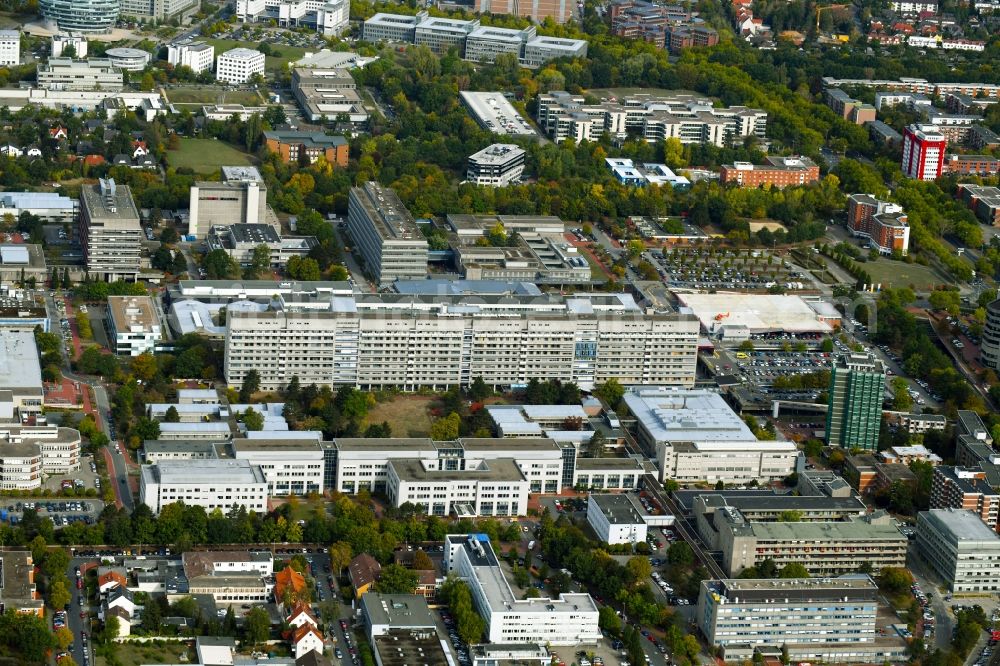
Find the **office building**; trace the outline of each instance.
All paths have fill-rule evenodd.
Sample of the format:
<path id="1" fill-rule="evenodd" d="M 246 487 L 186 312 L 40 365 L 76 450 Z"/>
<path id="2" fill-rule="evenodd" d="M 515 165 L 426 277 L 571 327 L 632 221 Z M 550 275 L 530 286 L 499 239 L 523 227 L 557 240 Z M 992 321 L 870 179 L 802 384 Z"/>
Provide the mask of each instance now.
<path id="1" fill-rule="evenodd" d="M 526 67 L 533 68 L 539 67 L 551 60 L 558 58 L 585 58 L 587 54 L 588 43 L 584 40 L 544 36 L 536 36 L 525 43 L 520 60 L 520 64 Z"/>
<path id="2" fill-rule="evenodd" d="M 780 188 L 810 184 L 819 181 L 819 167 L 808 157 L 799 156 L 795 157 L 767 157 L 767 164 L 757 165 L 746 162 L 739 162 L 721 166 L 720 181 L 724 184 L 733 184 L 745 188 L 754 188 L 765 186 Z"/>
<path id="3" fill-rule="evenodd" d="M 432 51 L 440 55 L 446 54 L 450 49 L 456 49 L 460 54 L 464 49 L 465 41 L 468 35 L 479 26 L 479 19 L 463 20 L 429 16 L 426 12 L 422 12 L 423 16 L 414 29 L 414 44 L 426 46 Z"/>
<path id="4" fill-rule="evenodd" d="M 267 512 L 268 483 L 260 467 L 245 460 L 196 460 L 192 461 L 166 461 L 142 466 L 139 485 L 141 501 L 157 515 L 165 505 L 182 501 L 188 506 L 203 506 L 208 514 L 217 508 L 225 514 L 234 508 L 245 507 L 247 511 Z"/>
<path id="5" fill-rule="evenodd" d="M 498 435 L 505 438 L 548 437 L 560 442 L 572 442 L 578 445 L 589 441 L 594 433 L 591 427 L 588 415 L 581 405 L 490 405 L 484 407 L 493 421 Z M 567 429 L 567 425 L 577 429 Z"/>
<path id="6" fill-rule="evenodd" d="M 264 131 L 265 142 L 269 150 L 280 155 L 283 162 L 300 164 L 305 158 L 311 164 L 321 157 L 329 164 L 343 168 L 348 166 L 349 146 L 344 136 L 332 136 L 319 132 L 313 132 L 290 130 Z"/>
<path id="7" fill-rule="evenodd" d="M 711 520 L 698 520 L 699 535 L 710 549 L 721 551 L 721 566 L 730 576 L 737 576 L 745 569 L 769 559 L 780 569 L 791 563 L 802 563 L 812 576 L 828 576 L 854 572 L 866 562 L 874 572 L 887 567 L 904 567 L 908 542 L 889 515 L 881 512 L 853 518 L 847 521 L 813 522 L 750 522 L 735 508 L 720 505 L 711 515 Z"/>
<path id="8" fill-rule="evenodd" d="M 226 51 L 217 57 L 215 74 L 216 80 L 234 84 L 241 84 L 246 83 L 255 75 L 263 76 L 265 69 L 265 58 L 264 54 L 253 49 L 239 47 Z"/>
<path id="9" fill-rule="evenodd" d="M 267 493 L 272 496 L 296 495 L 300 496 L 324 492 L 323 478 L 324 474 L 324 455 L 317 441 L 269 439 L 252 440 L 234 439 L 231 443 L 234 459 L 247 461 L 254 468 L 259 467 L 267 484 Z"/>
<path id="10" fill-rule="evenodd" d="M 537 30 L 535 26 L 531 26 L 521 29 L 502 28 L 491 26 L 478 26 L 469 33 L 465 41 L 464 59 L 474 62 L 494 62 L 497 56 L 503 53 L 512 53 L 520 59 L 522 55 L 525 43 L 537 36 Z"/>
<path id="11" fill-rule="evenodd" d="M 358 92 L 356 83 L 347 69 L 327 69 L 304 67 L 297 67 L 292 70 L 292 92 L 308 120 L 313 123 L 340 123 L 345 121 L 357 126 L 362 125 L 368 121 L 368 113 Z"/>
<path id="12" fill-rule="evenodd" d="M 691 182 L 687 177 L 677 175 L 672 169 L 663 164 L 647 163 L 635 165 L 633 160 L 625 158 L 606 158 L 605 162 L 618 182 L 626 185 L 642 187 L 652 184 L 683 190 L 690 188 Z"/>
<path id="13" fill-rule="evenodd" d="M 537 137 L 537 133 L 528 121 L 524 119 L 505 96 L 499 92 L 479 92 L 461 91 L 460 97 L 470 113 L 479 125 L 493 134 Z"/>
<path id="14" fill-rule="evenodd" d="M 422 596 L 410 594 L 382 594 L 374 592 L 367 592 L 357 595 L 360 599 L 359 609 L 367 637 L 371 640 L 400 630 L 421 631 L 437 633 L 436 614 L 428 607 L 427 600 Z M 378 563 L 371 557 L 364 554 L 358 557 L 366 556 L 377 567 Z"/>
<path id="15" fill-rule="evenodd" d="M 120 70 L 132 72 L 140 72 L 146 68 L 151 59 L 151 53 L 140 49 L 119 47 L 106 50 L 105 57 L 111 61 L 112 66 Z"/>
<path id="16" fill-rule="evenodd" d="M 648 526 L 643 517 L 646 513 L 629 494 L 602 494 L 592 493 L 588 495 L 587 520 L 600 541 L 609 545 L 620 544 L 633 544 L 645 543 L 648 535 Z"/>
<path id="17" fill-rule="evenodd" d="M 362 37 L 364 41 L 375 43 L 384 42 L 393 42 L 414 43 L 416 27 L 420 22 L 427 17 L 427 13 L 423 11 L 413 16 L 382 13 L 377 13 L 363 22 L 362 29 Z"/>
<path id="18" fill-rule="evenodd" d="M 66 50 L 72 47 L 72 57 L 82 59 L 87 57 L 88 47 L 87 39 L 83 36 L 79 35 L 61 33 L 57 33 L 52 36 L 50 57 L 56 58 L 63 57 Z"/>
<path id="19" fill-rule="evenodd" d="M 517 516 L 526 514 L 530 483 L 512 458 L 495 458 L 460 470 L 443 470 L 419 460 L 398 459 L 389 461 L 386 486 L 388 499 L 397 507 L 409 503 L 421 506 L 427 514 L 445 517 L 453 514 L 461 516 Z"/>
<path id="20" fill-rule="evenodd" d="M 713 520 L 716 509 L 720 507 L 730 507 L 737 511 L 749 522 L 778 522 L 793 516 L 803 523 L 844 521 L 863 516 L 868 512 L 866 506 L 856 494 L 839 495 L 813 494 L 808 495 L 778 494 L 771 490 L 678 490 L 676 496 L 683 511 L 692 517 L 700 532 L 706 529 L 698 523 Z"/>
<path id="21" fill-rule="evenodd" d="M 233 224 L 228 226 L 212 226 L 208 235 L 207 244 L 210 250 L 222 250 L 242 266 L 250 266 L 253 262 L 253 256 L 257 246 L 266 246 L 269 251 L 269 269 L 283 269 L 289 260 L 294 257 L 305 258 L 318 243 L 314 237 L 279 236 L 272 225 L 264 224 Z"/>
<path id="22" fill-rule="evenodd" d="M 8 453 L 19 452 L 38 462 L 38 470 L 44 475 L 67 474 L 80 470 L 80 456 L 81 436 L 78 430 L 52 425 L 20 425 L 14 420 L 8 419 L 8 423 L 0 424 L 0 457 L 6 457 Z M 16 469 L 8 462 L 4 472 L 12 472 Z M 41 477 L 36 477 L 36 483 L 33 487 L 40 487 Z M 3 410 L 9 412 L 9 407 Z"/>
<path id="23" fill-rule="evenodd" d="M 528 2 L 519 2 L 515 0 L 475 0 L 474 11 L 478 13 L 499 14 L 504 14 L 528 18 L 537 23 L 541 23 L 547 18 L 551 18 L 557 23 L 562 24 L 572 19 L 575 14 L 575 8 L 572 0 L 532 0 Z"/>
<path id="24" fill-rule="evenodd" d="M 876 621 L 879 605 L 879 590 L 867 574 L 829 579 L 731 579 L 702 581 L 695 615 L 699 628 L 711 647 L 721 648 L 724 661 L 736 663 L 751 660 L 757 650 L 785 653 L 794 661 L 810 660 L 834 663 L 896 661 L 904 650 L 903 644 L 888 649 L 884 643 L 876 645 Z"/>
<path id="25" fill-rule="evenodd" d="M 748 136 L 765 137 L 767 113 L 762 110 L 743 107 L 716 108 L 711 99 L 688 94 L 655 95 L 639 94 L 604 99 L 592 105 L 582 95 L 573 95 L 564 91 L 553 91 L 539 95 L 536 119 L 544 134 L 557 143 L 569 139 L 577 143 L 584 140 L 596 141 L 605 134 L 622 139 L 629 132 L 640 133 L 647 142 L 655 143 L 670 138 L 676 138 L 685 144 L 710 144 L 720 147 L 728 147 L 740 143 Z"/>
<path id="26" fill-rule="evenodd" d="M 924 180 L 934 180 L 942 174 L 945 151 L 948 141 L 935 125 L 911 125 L 904 129 L 903 138 L 903 150 L 901 167 L 905 176 L 915 179 Z"/>
<path id="27" fill-rule="evenodd" d="M 0 66 L 16 66 L 20 64 L 20 32 L 17 30 L 0 30 Z"/>
<path id="28" fill-rule="evenodd" d="M 114 179 L 101 179 L 97 185 L 82 185 L 79 229 L 78 233 L 88 271 L 92 277 L 109 281 L 122 280 L 135 281 L 140 271 L 140 257 L 143 235 L 139 219 L 139 214 L 128 185 L 116 185 Z"/>
<path id="29" fill-rule="evenodd" d="M 253 106 L 249 107 L 238 104 L 214 104 L 202 106 L 201 115 L 207 120 L 226 122 L 235 117 L 245 122 L 254 115 L 258 115 L 262 117 L 267 112 L 267 107 L 263 106 Z"/>
<path id="30" fill-rule="evenodd" d="M 21 419 L 42 414 L 43 394 L 39 356 L 33 333 L 6 329 L 0 329 L 0 418 L 13 419 L 17 413 Z"/>
<path id="31" fill-rule="evenodd" d="M 30 444 L 0 444 L 0 490 L 11 490 L 28 491 L 40 488 L 42 480 L 42 470 L 41 453 L 38 447 Z"/>
<path id="32" fill-rule="evenodd" d="M 870 451 L 877 450 L 882 414 L 882 406 L 885 390 L 885 369 L 880 361 L 862 352 L 841 355 L 831 369 L 831 377 L 825 435 L 828 445 L 846 448 L 859 448 Z"/>
<path id="33" fill-rule="evenodd" d="M 237 19 L 243 22 L 275 22 L 278 26 L 292 28 L 302 26 L 312 28 L 324 35 L 330 37 L 339 36 L 348 28 L 350 4 L 348 0 L 237 0 L 235 6 Z"/>
<path id="34" fill-rule="evenodd" d="M 987 481 L 985 473 L 979 465 L 968 467 L 957 467 L 940 465 L 934 469 L 929 507 L 933 509 L 945 509 L 950 508 L 969 511 L 980 518 L 991 529 L 998 532 L 998 516 L 1000 516 L 1000 495 Z"/>
<path id="35" fill-rule="evenodd" d="M 485 621 L 487 640 L 492 643 L 513 643 L 534 642 L 559 646 L 564 645 L 595 644 L 602 637 L 598 625 L 598 609 L 593 599 L 587 593 L 565 593 L 556 598 L 537 598 L 519 599 L 512 590 L 500 566 L 488 537 L 483 534 L 449 535 L 445 538 L 444 571 L 459 576 L 468 583 L 474 605 Z"/>
<path id="36" fill-rule="evenodd" d="M 267 190 L 262 177 L 256 167 L 248 166 L 228 166 L 221 169 L 222 181 L 196 181 L 190 190 L 188 234 L 204 239 L 212 227 L 218 225 L 245 224 L 255 225 L 266 224 L 268 220 L 266 195 Z"/>
<path id="37" fill-rule="evenodd" d="M 846 120 L 861 125 L 876 120 L 876 110 L 875 106 L 863 103 L 851 97 L 845 92 L 838 88 L 828 88 L 825 92 L 828 106 Z"/>
<path id="38" fill-rule="evenodd" d="M 201 5 L 195 0 L 121 0 L 121 16 L 160 22 L 175 20 L 179 21 L 198 10 Z"/>
<path id="39" fill-rule="evenodd" d="M 210 596 L 215 603 L 221 606 L 232 604 L 262 604 L 269 601 L 273 587 L 273 555 L 266 551 L 189 551 L 182 554 L 182 574 L 167 586 L 168 599 L 197 594 Z M 176 584 L 176 591 L 171 589 Z"/>
<path id="40" fill-rule="evenodd" d="M 39 0 L 38 9 L 42 17 L 48 21 L 54 23 L 58 30 L 71 32 L 94 33 L 105 33 L 110 31 L 117 21 L 120 10 L 120 0 Z"/>
<path id="41" fill-rule="evenodd" d="M 350 188 L 347 227 L 354 245 L 363 260 L 366 272 L 382 286 L 387 286 L 396 279 L 424 279 L 427 274 L 427 242 L 411 215 L 394 191 L 370 180 L 359 187 Z"/>
<path id="42" fill-rule="evenodd" d="M 869 194 L 853 194 L 848 197 L 848 228 L 854 236 L 868 238 L 872 246 L 879 250 L 880 254 L 891 254 L 895 252 L 905 256 L 908 252 L 909 233 L 910 229 L 907 222 L 907 217 L 900 205 L 880 200 Z"/>
<path id="43" fill-rule="evenodd" d="M 39 88 L 56 91 L 91 91 L 96 90 L 115 91 L 123 89 L 123 73 L 115 67 L 109 58 L 93 58 L 85 60 L 75 60 L 68 58 L 50 58 L 47 63 L 37 65 L 37 82 Z"/>
<path id="44" fill-rule="evenodd" d="M 214 441 L 184 441 L 162 440 L 145 440 L 143 444 L 143 458 L 147 465 L 167 460 L 213 459 L 218 457 Z"/>
<path id="45" fill-rule="evenodd" d="M 983 330 L 980 352 L 980 359 L 984 365 L 995 370 L 1000 369 L 1000 299 L 996 299 L 987 305 L 987 315 L 986 324 Z M 1000 207 L 1000 199 L 996 203 Z"/>
<path id="46" fill-rule="evenodd" d="M 108 306 L 108 330 L 113 352 L 118 355 L 135 356 L 145 353 L 152 353 L 162 336 L 161 324 L 152 298 L 148 296 L 109 296 L 107 300 Z"/>
<path id="47" fill-rule="evenodd" d="M 1000 537 L 995 530 L 988 528 L 974 513 L 960 509 L 948 508 L 920 512 L 917 517 L 916 544 L 920 554 L 942 578 L 953 593 L 979 593 L 1000 591 Z"/>
<path id="48" fill-rule="evenodd" d="M 526 152 L 518 146 L 513 144 L 493 144 L 468 157 L 467 180 L 475 184 L 494 187 L 510 185 L 519 181 L 524 169 Z"/>
<path id="49" fill-rule="evenodd" d="M 175 67 L 185 66 L 190 68 L 196 74 L 205 71 L 210 71 L 213 67 L 215 59 L 215 47 L 202 41 L 195 41 L 191 38 L 168 45 L 168 62 Z"/>
<path id="50" fill-rule="evenodd" d="M 296 375 L 304 385 L 396 386 L 404 390 L 469 384 L 476 376 L 493 386 L 525 385 L 530 379 L 572 381 L 587 390 L 613 376 L 624 383 L 656 383 L 671 386 L 691 386 L 694 380 L 698 322 L 685 314 L 645 314 L 627 294 L 589 294 L 564 297 L 492 297 L 482 298 L 409 296 L 400 294 L 359 295 L 335 299 L 321 311 L 297 311 L 284 305 L 269 312 L 229 312 L 226 339 L 226 377 L 230 386 L 240 386 L 249 368 L 259 371 L 262 391 L 282 388 Z"/>
<path id="51" fill-rule="evenodd" d="M 1 192 L 0 197 L 0 216 L 9 214 L 16 218 L 22 213 L 26 212 L 41 218 L 46 223 L 76 223 L 79 210 L 79 204 L 78 200 L 56 193 L 42 192 Z"/>

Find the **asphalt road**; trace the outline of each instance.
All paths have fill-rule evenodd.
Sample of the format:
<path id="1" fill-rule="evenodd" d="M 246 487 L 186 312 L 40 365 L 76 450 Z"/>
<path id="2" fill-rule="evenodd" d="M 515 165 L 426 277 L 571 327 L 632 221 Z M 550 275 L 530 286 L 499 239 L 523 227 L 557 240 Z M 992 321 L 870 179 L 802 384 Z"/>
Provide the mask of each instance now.
<path id="1" fill-rule="evenodd" d="M 75 663 L 79 666 L 86 666 L 93 663 L 93 656 L 92 647 L 89 640 L 90 628 L 89 604 L 80 605 L 80 598 L 86 590 L 78 590 L 75 586 L 76 578 L 76 567 L 96 560 L 81 558 L 71 558 L 66 574 L 73 587 L 70 608 L 67 614 L 67 625 L 74 637 L 71 655 Z M 81 634 L 84 630 L 88 633 L 88 641 L 85 648 Z M 85 609 L 89 611 L 86 619 L 80 618 L 80 612 Z"/>

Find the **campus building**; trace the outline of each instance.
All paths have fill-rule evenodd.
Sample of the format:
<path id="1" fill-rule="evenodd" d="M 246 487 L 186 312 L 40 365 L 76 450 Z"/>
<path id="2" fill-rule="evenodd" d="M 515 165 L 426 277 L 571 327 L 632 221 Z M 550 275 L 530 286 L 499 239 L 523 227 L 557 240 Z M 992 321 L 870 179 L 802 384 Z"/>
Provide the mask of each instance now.
<path id="1" fill-rule="evenodd" d="M 255 225 L 267 223 L 267 188 L 260 173 L 256 167 L 248 166 L 223 166 L 221 170 L 221 181 L 196 181 L 190 190 L 189 201 L 189 219 L 188 234 L 201 239 L 205 237 L 210 229 L 216 225 L 248 224 Z"/>
<path id="2" fill-rule="evenodd" d="M 216 80 L 233 84 L 242 84 L 248 82 L 253 75 L 263 75 L 265 70 L 265 55 L 257 50 L 239 47 L 229 50 L 219 55 L 216 62 Z"/>
<path id="3" fill-rule="evenodd" d="M 980 349 L 980 359 L 984 365 L 995 370 L 1000 369 L 1000 299 L 996 299 L 987 305 L 987 317 L 982 336 L 982 343 Z M 996 203 L 1000 206 L 1000 200 Z"/>
<path id="4" fill-rule="evenodd" d="M 366 272 L 382 286 L 387 286 L 396 279 L 423 279 L 427 274 L 427 242 L 410 213 L 394 191 L 370 180 L 360 187 L 350 188 L 347 227 L 356 248 L 363 260 Z"/>
<path id="5" fill-rule="evenodd" d="M 543 597 L 520 599 L 514 594 L 500 566 L 488 537 L 484 534 L 446 535 L 443 569 L 447 573 L 459 576 L 468 584 L 475 607 L 485 621 L 487 640 L 492 643 L 513 643 L 534 642 L 559 646 L 572 646 L 582 644 L 596 644 L 601 637 L 598 621 L 598 609 L 590 595 L 585 593 L 565 593 L 556 598 Z"/>
<path id="6" fill-rule="evenodd" d="M 208 514 L 217 508 L 225 514 L 234 508 L 241 506 L 261 514 L 267 512 L 268 484 L 260 467 L 243 460 L 201 460 L 194 466 L 185 461 L 168 461 L 142 466 L 139 487 L 141 501 L 157 515 L 165 505 L 182 501 L 188 506 L 203 506 Z"/>
<path id="7" fill-rule="evenodd" d="M 989 528 L 972 512 L 960 509 L 948 508 L 920 512 L 917 517 L 916 542 L 919 553 L 943 579 L 953 593 L 971 593 L 994 592 L 1000 590 L 1000 537 L 995 530 Z"/>
<path id="8" fill-rule="evenodd" d="M 362 125 L 368 121 L 368 113 L 357 89 L 357 84 L 347 68 L 325 68 L 297 67 L 292 70 L 292 92 L 309 122 L 325 124 L 345 121 L 357 126 Z"/>
<path id="9" fill-rule="evenodd" d="M 183 66 L 188 67 L 197 74 L 204 71 L 210 71 L 213 67 L 215 59 L 215 47 L 202 41 L 196 41 L 189 39 L 168 45 L 168 62 L 176 67 Z"/>
<path id="10" fill-rule="evenodd" d="M 26 212 L 39 217 L 46 223 L 76 223 L 79 210 L 79 201 L 75 199 L 56 193 L 42 192 L 1 192 L 0 197 L 0 216 L 9 214 L 16 218 L 22 213 Z"/>
<path id="11" fill-rule="evenodd" d="M 819 167 L 810 159 L 804 156 L 788 157 L 767 157 L 767 164 L 755 165 L 748 162 L 739 162 L 722 166 L 720 172 L 720 181 L 724 184 L 734 184 L 744 188 L 755 188 L 763 186 L 769 186 L 777 188 L 810 184 L 819 181 Z"/>
<path id="12" fill-rule="evenodd" d="M 108 296 L 108 309 L 109 338 L 115 355 L 138 356 L 147 352 L 152 353 L 162 336 L 162 327 L 152 298 L 148 296 Z"/>
<path id="13" fill-rule="evenodd" d="M 557 23 L 562 24 L 572 19 L 574 15 L 574 5 L 572 0 L 532 0 L 528 2 L 519 2 L 515 0 L 474 0 L 474 11 L 478 13 L 499 14 L 506 14 L 530 19 L 536 23 L 541 23 L 547 18 L 551 18 Z"/>
<path id="14" fill-rule="evenodd" d="M 348 0 L 237 0 L 235 6 L 237 19 L 242 22 L 276 22 L 279 27 L 294 27 L 303 26 L 312 28 L 326 36 L 338 36 L 348 28 L 350 4 Z"/>
<path id="15" fill-rule="evenodd" d="M 58 30 L 70 32 L 93 33 L 105 33 L 110 31 L 117 21 L 120 11 L 120 0 L 39 0 L 38 9 L 43 18 L 55 24 Z"/>
<path id="16" fill-rule="evenodd" d="M 299 164 L 305 158 L 311 164 L 321 157 L 329 164 L 339 167 L 347 167 L 349 154 L 349 144 L 343 136 L 332 136 L 319 132 L 312 132 L 292 130 L 264 131 L 265 142 L 268 149 L 280 155 L 283 162 Z"/>
<path id="17" fill-rule="evenodd" d="M 210 250 L 222 250 L 242 266 L 250 266 L 253 262 L 255 249 L 261 246 L 267 247 L 269 252 L 268 267 L 274 269 L 282 269 L 292 257 L 306 258 L 317 243 L 315 237 L 291 236 L 280 236 L 270 224 L 232 224 L 227 226 L 213 226 L 209 231 L 207 243 Z"/>
<path id="18" fill-rule="evenodd" d="M 63 54 L 66 49 L 72 47 L 74 57 L 79 58 L 86 58 L 88 50 L 88 43 L 86 38 L 81 35 L 74 35 L 61 33 L 57 33 L 52 36 L 50 57 L 63 57 Z"/>
<path id="19" fill-rule="evenodd" d="M 477 516 L 517 516 L 526 514 L 530 483 L 512 458 L 494 458 L 460 470 L 443 470 L 419 460 L 407 459 L 391 460 L 387 467 L 387 494 L 395 507 L 409 502 L 424 507 L 428 514 L 440 516 L 458 515 Z"/>
<path id="20" fill-rule="evenodd" d="M 274 496 L 296 495 L 302 497 L 314 493 L 324 493 L 324 455 L 317 441 L 301 440 L 267 439 L 235 439 L 230 442 L 234 459 L 247 461 L 253 469 L 259 467 L 267 485 L 267 494 Z"/>
<path id="21" fill-rule="evenodd" d="M 117 185 L 113 179 L 101 179 L 97 185 L 82 185 L 79 225 L 78 233 L 88 271 L 91 276 L 110 281 L 120 280 L 136 281 L 140 270 L 140 258 L 143 235 L 139 218 L 139 214 L 128 185 Z"/>
<path id="22" fill-rule="evenodd" d="M 50 58 L 46 63 L 37 65 L 37 82 L 39 88 L 56 91 L 90 91 L 99 89 L 105 91 L 117 91 L 123 88 L 123 74 L 108 58 L 96 58 L 85 60 L 76 60 L 69 58 Z"/>
<path id="23" fill-rule="evenodd" d="M 959 196 L 984 224 L 995 226 L 1000 225 L 1000 188 L 992 186 L 983 186 L 963 183 L 958 185 Z"/>
<path id="24" fill-rule="evenodd" d="M 914 124 L 905 128 L 903 135 L 903 150 L 901 166 L 904 175 L 910 178 L 921 180 L 934 180 L 942 174 L 947 140 L 936 125 L 918 125 Z"/>
<path id="25" fill-rule="evenodd" d="M 842 354 L 831 369 L 831 377 L 825 435 L 828 445 L 846 448 L 859 448 L 870 451 L 876 451 L 881 426 L 882 406 L 885 390 L 885 369 L 881 362 L 865 353 Z"/>
<path id="26" fill-rule="evenodd" d="M 897 252 L 905 256 L 908 252 L 909 235 L 910 231 L 906 216 L 900 205 L 880 200 L 869 194 L 851 194 L 848 199 L 848 228 L 854 236 L 868 238 L 872 246 L 878 249 L 881 254 L 890 254 Z"/>
<path id="27" fill-rule="evenodd" d="M 513 144 L 493 144 L 475 153 L 468 158 L 467 180 L 475 184 L 495 187 L 508 185 L 518 182 L 524 170 L 526 152 L 518 146 Z"/>
<path id="28" fill-rule="evenodd" d="M 564 297 L 431 297 L 396 294 L 359 294 L 352 297 L 335 299 L 321 310 L 302 311 L 283 305 L 266 312 L 228 312 L 225 359 L 226 377 L 230 386 L 240 386 L 251 367 L 260 373 L 262 390 L 277 390 L 297 376 L 304 385 L 396 386 L 408 390 L 469 384 L 476 376 L 493 386 L 525 385 L 530 379 L 572 381 L 586 390 L 613 376 L 625 383 L 654 383 L 672 386 L 691 386 L 694 382 L 698 325 L 693 317 L 677 314 L 646 314 L 625 294 L 587 294 Z"/>
<path id="29" fill-rule="evenodd" d="M 648 535 L 648 525 L 644 517 L 646 513 L 629 494 L 604 494 L 590 493 L 588 497 L 587 520 L 599 540 L 610 545 L 619 544 L 634 544 L 645 543 Z"/>
<path id="30" fill-rule="evenodd" d="M 175 19 L 179 20 L 197 11 L 201 5 L 195 0 L 121 0 L 121 16 L 126 17 L 132 17 L 142 19 L 151 19 L 157 22 L 171 21 Z"/>

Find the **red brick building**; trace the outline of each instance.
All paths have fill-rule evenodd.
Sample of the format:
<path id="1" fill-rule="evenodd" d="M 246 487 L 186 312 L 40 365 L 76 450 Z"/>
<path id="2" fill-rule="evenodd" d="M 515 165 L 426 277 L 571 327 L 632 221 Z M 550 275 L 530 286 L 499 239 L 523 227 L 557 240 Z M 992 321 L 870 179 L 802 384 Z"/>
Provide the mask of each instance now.
<path id="1" fill-rule="evenodd" d="M 723 184 L 736 184 L 742 187 L 759 187 L 765 185 L 780 188 L 790 186 L 807 184 L 819 181 L 819 167 L 807 157 L 767 157 L 768 164 L 756 165 L 744 162 L 721 166 L 720 179 Z"/>
<path id="2" fill-rule="evenodd" d="M 945 466 L 937 466 L 934 471 L 930 500 L 930 509 L 952 508 L 969 510 L 978 515 L 992 530 L 997 530 L 997 520 L 1000 513 L 1000 495 L 987 483 L 984 472 L 977 468 L 969 468 Z"/>
<path id="3" fill-rule="evenodd" d="M 880 200 L 869 194 L 852 194 L 848 201 L 848 228 L 854 236 L 865 237 L 883 254 L 891 254 L 898 251 L 905 256 L 908 252 L 908 246 L 910 229 L 905 215 L 901 206 L 890 202 Z"/>
<path id="4" fill-rule="evenodd" d="M 331 136 L 318 132 L 294 131 L 266 131 L 265 136 L 267 148 L 273 152 L 278 153 L 284 162 L 288 163 L 299 162 L 305 155 L 312 164 L 321 156 L 329 163 L 336 166 L 343 167 L 348 166 L 349 146 L 344 136 Z"/>

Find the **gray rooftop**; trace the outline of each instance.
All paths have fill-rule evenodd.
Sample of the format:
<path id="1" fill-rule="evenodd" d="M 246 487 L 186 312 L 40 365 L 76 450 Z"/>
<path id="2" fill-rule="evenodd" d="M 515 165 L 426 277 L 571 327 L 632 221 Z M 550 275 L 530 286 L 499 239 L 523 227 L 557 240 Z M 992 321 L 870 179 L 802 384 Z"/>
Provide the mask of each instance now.
<path id="1" fill-rule="evenodd" d="M 221 460 L 207 459 L 205 460 L 175 461 L 164 461 L 151 465 L 142 465 L 142 473 L 150 482 L 177 485 L 232 484 L 265 484 L 265 479 L 260 467 L 245 460 Z"/>
<path id="2" fill-rule="evenodd" d="M 610 524 L 618 525 L 627 524 L 642 524 L 644 521 L 642 516 L 646 513 L 626 494 L 591 494 L 590 498 L 597 506 Z"/>
<path id="3" fill-rule="evenodd" d="M 423 481 L 453 480 L 486 481 L 523 481 L 525 477 L 513 459 L 501 458 L 488 461 L 482 461 L 479 466 L 471 469 L 457 470 L 446 470 L 426 469 L 420 460 L 414 459 L 394 459 L 389 461 L 388 465 L 401 480 L 418 482 Z"/>
<path id="4" fill-rule="evenodd" d="M 929 523 L 954 545 L 977 543 L 982 543 L 995 547 L 1000 546 L 1000 534 L 990 529 L 979 516 L 968 510 L 949 508 L 945 509 L 933 509 L 920 513 L 919 517 Z"/>
<path id="5" fill-rule="evenodd" d="M 435 618 L 428 606 L 426 599 L 419 595 L 395 594 L 383 594 L 370 592 L 363 595 L 361 599 L 362 609 L 372 625 L 387 625 L 392 628 L 432 628 L 436 626 Z"/>

